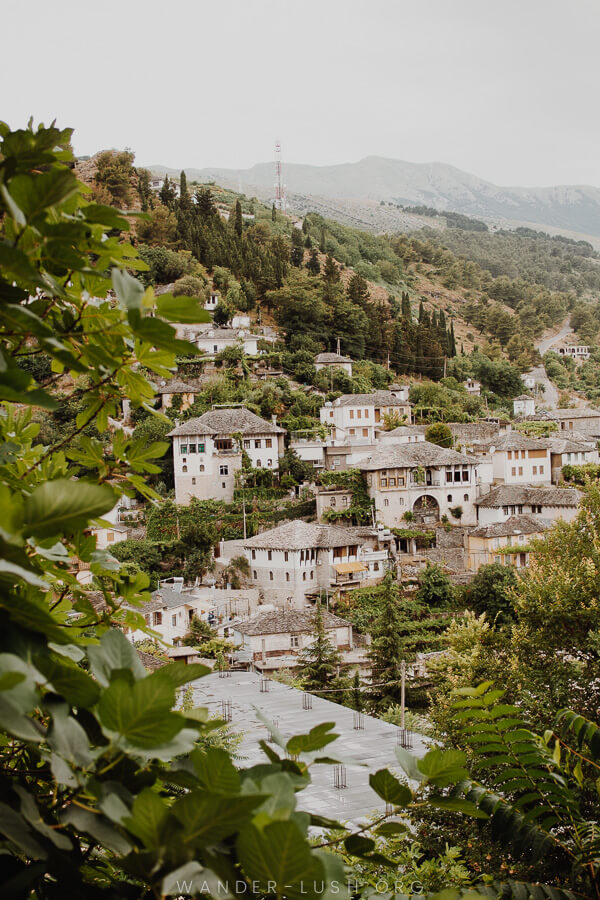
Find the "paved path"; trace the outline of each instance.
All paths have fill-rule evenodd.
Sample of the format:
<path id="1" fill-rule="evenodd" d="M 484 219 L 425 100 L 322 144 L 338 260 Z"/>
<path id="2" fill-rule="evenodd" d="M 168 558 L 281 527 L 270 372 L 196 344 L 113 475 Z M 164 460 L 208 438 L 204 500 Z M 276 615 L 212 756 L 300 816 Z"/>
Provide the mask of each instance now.
<path id="1" fill-rule="evenodd" d="M 548 377 L 543 364 L 532 369 L 527 375 L 533 376 L 536 382 L 544 385 L 543 404 L 552 408 L 558 407 L 559 395 L 558 390 Z M 536 346 L 542 356 L 553 346 L 569 334 L 571 330 L 569 317 L 567 317 L 562 324 L 559 331 L 551 335 L 536 342 Z"/>

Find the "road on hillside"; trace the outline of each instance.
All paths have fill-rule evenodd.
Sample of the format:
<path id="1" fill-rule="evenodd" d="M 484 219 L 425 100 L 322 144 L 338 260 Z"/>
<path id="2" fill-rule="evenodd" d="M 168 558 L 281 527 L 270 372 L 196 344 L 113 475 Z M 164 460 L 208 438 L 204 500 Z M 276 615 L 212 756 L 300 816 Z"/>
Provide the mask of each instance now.
<path id="1" fill-rule="evenodd" d="M 543 364 L 532 369 L 527 375 L 533 376 L 536 382 L 544 385 L 543 404 L 553 408 L 558 407 L 559 392 L 547 376 Z M 566 337 L 571 330 L 569 317 L 567 317 L 562 324 L 560 330 L 543 339 L 536 342 L 536 346 L 539 352 L 542 356 L 551 349 L 551 347 Z"/>

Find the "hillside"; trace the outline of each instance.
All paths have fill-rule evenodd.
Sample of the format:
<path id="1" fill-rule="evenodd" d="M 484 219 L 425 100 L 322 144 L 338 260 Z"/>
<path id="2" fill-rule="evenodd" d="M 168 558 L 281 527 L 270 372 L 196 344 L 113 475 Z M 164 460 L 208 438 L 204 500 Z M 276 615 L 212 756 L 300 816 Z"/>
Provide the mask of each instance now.
<path id="1" fill-rule="evenodd" d="M 451 210 L 502 224 L 534 225 L 600 238 L 600 188 L 582 185 L 568 185 L 530 188 L 526 187 L 501 187 L 449 165 L 438 162 L 420 164 L 371 156 L 357 162 L 328 166 L 311 166 L 291 163 L 285 165 L 285 177 L 288 191 L 299 199 L 314 198 L 352 201 L 360 219 L 371 203 L 390 202 L 404 206 L 427 206 L 442 210 Z M 202 182 L 213 181 L 252 194 L 269 197 L 273 191 L 274 163 L 264 162 L 243 170 L 212 168 L 186 170 L 190 180 Z M 159 165 L 150 167 L 157 172 L 175 172 Z M 360 212 L 360 205 L 363 201 L 366 209 Z"/>

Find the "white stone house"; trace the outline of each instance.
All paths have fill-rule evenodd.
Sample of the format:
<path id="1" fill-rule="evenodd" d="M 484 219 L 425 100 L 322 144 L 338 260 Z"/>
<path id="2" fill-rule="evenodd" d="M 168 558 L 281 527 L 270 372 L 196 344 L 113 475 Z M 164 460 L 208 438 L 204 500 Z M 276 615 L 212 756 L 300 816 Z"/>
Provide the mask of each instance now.
<path id="1" fill-rule="evenodd" d="M 474 396 L 481 396 L 481 383 L 472 379 L 469 376 L 463 384 L 468 394 Z"/>
<path id="2" fill-rule="evenodd" d="M 409 401 L 396 396 L 390 391 L 379 390 L 369 394 L 358 394 L 342 395 L 332 403 L 328 402 L 320 409 L 320 421 L 332 429 L 332 437 L 339 440 L 358 438 L 365 439 L 371 442 L 375 439 L 375 431 L 378 426 L 382 426 L 386 415 L 390 413 L 397 413 L 400 417 L 405 416 L 407 425 L 411 420 L 411 409 Z"/>
<path id="3" fill-rule="evenodd" d="M 242 347 L 245 354 L 255 356 L 258 352 L 258 341 L 262 338 L 243 329 L 225 328 L 211 328 L 196 335 L 195 340 L 196 346 L 206 354 L 210 356 L 215 356 L 226 348 L 238 345 Z"/>
<path id="4" fill-rule="evenodd" d="M 556 483 L 560 479 L 563 466 L 568 465 L 584 465 L 590 463 L 596 463 L 600 462 L 600 456 L 596 442 L 577 440 L 571 437 L 571 432 L 566 433 L 555 436 L 551 436 L 545 440 L 550 447 L 551 459 L 552 481 Z"/>
<path id="5" fill-rule="evenodd" d="M 194 617 L 207 621 L 214 608 L 210 598 L 199 596 L 189 591 L 179 591 L 164 587 L 153 592 L 150 600 L 140 608 L 136 607 L 135 611 L 140 612 L 146 620 L 146 624 L 159 634 L 161 639 L 170 646 L 174 645 L 189 632 L 190 623 Z M 132 641 L 142 640 L 148 636 L 141 630 L 127 632 L 127 637 Z"/>
<path id="6" fill-rule="evenodd" d="M 319 371 L 324 368 L 329 369 L 341 369 L 351 377 L 352 375 L 352 359 L 336 353 L 323 352 L 314 357 L 315 370 Z"/>
<path id="7" fill-rule="evenodd" d="M 244 552 L 250 565 L 252 585 L 262 590 L 265 600 L 281 606 L 301 608 L 306 604 L 308 596 L 341 588 L 346 589 L 363 585 L 367 581 L 375 582 L 382 577 L 387 569 L 391 536 L 373 528 L 310 524 L 299 520 L 294 520 L 250 538 L 244 542 Z"/>
<path id="8" fill-rule="evenodd" d="M 567 356 L 574 358 L 588 359 L 590 355 L 590 349 L 588 345 L 560 345 L 557 349 L 559 355 Z"/>
<path id="9" fill-rule="evenodd" d="M 209 294 L 204 303 L 204 309 L 210 312 L 214 312 L 220 300 L 220 295 L 218 291 L 212 290 Z"/>
<path id="10" fill-rule="evenodd" d="M 513 399 L 513 412 L 515 416 L 529 416 L 535 414 L 535 399 L 527 394 L 522 394 Z"/>
<path id="11" fill-rule="evenodd" d="M 600 435 L 600 411 L 589 407 L 584 408 L 564 409 L 554 409 L 549 411 L 549 416 L 551 420 L 557 422 L 560 431 L 578 431 L 592 435 Z"/>
<path id="12" fill-rule="evenodd" d="M 297 662 L 297 658 L 301 651 L 311 645 L 315 638 L 314 610 L 278 610 L 274 612 L 259 612 L 254 616 L 233 626 L 233 642 L 251 655 L 251 659 L 262 668 L 266 665 L 270 668 L 294 666 Z M 327 637 L 332 646 L 342 652 L 353 650 L 353 632 L 351 623 L 333 614 L 326 610 L 322 610 L 323 626 Z"/>
<path id="13" fill-rule="evenodd" d="M 550 450 L 547 441 L 533 439 L 519 432 L 511 431 L 500 435 L 491 450 L 494 483 L 530 485 L 551 485 L 551 461 Z"/>
<path id="14" fill-rule="evenodd" d="M 451 509 L 462 508 L 461 524 L 476 524 L 476 513 L 474 503 L 477 496 L 477 460 L 470 456 L 426 441 L 415 443 L 381 447 L 358 464 L 366 479 L 368 493 L 374 501 L 377 520 L 389 527 L 401 525 L 405 513 L 411 512 L 417 522 L 436 523 L 445 514 L 455 524 L 460 520 L 452 515 Z"/>
<path id="15" fill-rule="evenodd" d="M 242 469 L 242 450 L 246 453 L 254 468 L 267 468 L 278 472 L 279 459 L 284 453 L 284 430 L 274 422 L 268 422 L 243 407 L 214 409 L 200 416 L 178 425 L 168 434 L 173 440 L 175 494 L 177 503 L 188 504 L 192 498 L 232 501 L 235 484 L 235 475 Z"/>
<path id="16" fill-rule="evenodd" d="M 475 501 L 479 525 L 487 525 L 505 521 L 511 517 L 523 515 L 537 516 L 550 521 L 562 520 L 568 522 L 575 519 L 583 494 L 575 488 L 533 487 L 524 485 L 499 485 Z"/>
<path id="17" fill-rule="evenodd" d="M 550 522 L 539 517 L 524 514 L 510 517 L 504 521 L 479 526 L 466 534 L 466 544 L 468 568 L 475 572 L 483 565 L 496 563 L 517 568 L 523 568 L 529 565 L 529 547 L 532 540 L 540 538 L 551 526 Z"/>

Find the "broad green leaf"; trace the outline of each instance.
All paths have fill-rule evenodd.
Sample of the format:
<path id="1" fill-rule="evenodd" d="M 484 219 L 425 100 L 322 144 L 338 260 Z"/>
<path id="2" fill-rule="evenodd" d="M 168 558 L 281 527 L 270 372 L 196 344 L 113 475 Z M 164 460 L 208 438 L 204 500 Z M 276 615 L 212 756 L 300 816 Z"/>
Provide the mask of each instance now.
<path id="1" fill-rule="evenodd" d="M 28 219 L 64 201 L 79 191 L 78 181 L 71 171 L 66 169 L 53 169 L 44 173 L 37 173 L 33 176 L 25 175 L 18 175 L 10 180 L 10 193 L 15 202 Z"/>
<path id="2" fill-rule="evenodd" d="M 206 751 L 196 750 L 191 754 L 191 760 L 203 786 L 215 793 L 232 794 L 240 793 L 240 777 L 232 762 L 228 753 L 220 748 L 210 748 Z"/>
<path id="3" fill-rule="evenodd" d="M 337 739 L 338 735 L 329 733 L 335 726 L 334 722 L 320 724 L 312 728 L 308 734 L 293 736 L 287 743 L 286 748 L 289 753 L 294 756 L 298 755 L 303 752 L 312 752 L 321 749 L 328 744 Z"/>
<path id="4" fill-rule="evenodd" d="M 420 782 L 424 780 L 424 776 L 417 766 L 417 758 L 415 757 L 402 747 L 396 746 L 394 749 L 396 756 L 401 766 L 409 779 Z"/>
<path id="5" fill-rule="evenodd" d="M 164 681 L 160 682 L 153 681 L 151 676 L 132 682 L 118 675 L 103 693 L 98 706 L 98 714 L 104 730 L 110 737 L 126 739 L 129 744 L 150 750 L 173 739 L 186 724 L 184 717 L 170 711 L 174 704 L 174 688 Z"/>
<path id="6" fill-rule="evenodd" d="M 205 323 L 211 321 L 210 314 L 204 310 L 202 302 L 196 298 L 185 296 L 179 296 L 175 297 L 167 293 L 156 298 L 157 311 L 161 317 L 171 322 L 182 323 Z"/>
<path id="7" fill-rule="evenodd" d="M 439 786 L 443 786 L 467 778 L 468 774 L 464 766 L 466 759 L 466 754 L 461 751 L 433 749 L 427 752 L 424 758 L 418 760 L 417 765 L 419 771 L 431 782 Z"/>
<path id="8" fill-rule="evenodd" d="M 4 695 L 0 693 L 0 728 L 12 735 L 25 741 L 29 741 L 38 743 L 42 741 L 44 736 L 43 732 L 37 729 L 32 720 L 23 714 L 19 708 Z"/>
<path id="9" fill-rule="evenodd" d="M 212 670 L 208 667 L 198 663 L 187 664 L 181 661 L 176 662 L 166 665 L 152 673 L 149 677 L 156 683 L 164 681 L 169 684 L 174 688 L 178 687 L 210 674 Z"/>
<path id="10" fill-rule="evenodd" d="M 408 786 L 402 783 L 387 769 L 381 769 L 369 775 L 369 783 L 373 790 L 383 799 L 388 803 L 398 806 L 405 807 L 412 799 L 412 793 Z"/>
<path id="11" fill-rule="evenodd" d="M 47 855 L 46 850 L 36 839 L 29 826 L 21 814 L 4 803 L 0 802 L 0 832 L 25 855 L 33 859 L 46 859 Z"/>
<path id="12" fill-rule="evenodd" d="M 163 843 L 166 830 L 169 811 L 164 801 L 153 791 L 145 787 L 137 796 L 134 801 L 130 816 L 123 820 L 123 825 L 128 828 L 130 832 L 140 839 L 146 847 L 157 848 Z M 174 823 L 170 822 L 172 828 Z"/>
<path id="13" fill-rule="evenodd" d="M 122 307 L 129 311 L 140 311 L 144 289 L 140 282 L 125 271 L 117 268 L 113 268 L 112 273 L 112 282 L 114 290 Z"/>
<path id="14" fill-rule="evenodd" d="M 115 494 L 110 487 L 103 485 L 95 485 L 84 482 L 61 479 L 41 483 L 26 500 L 24 507 L 25 533 L 40 538 L 50 537 L 82 529 L 87 526 L 89 520 L 110 511 L 115 506 Z"/>
<path id="15" fill-rule="evenodd" d="M 436 808 L 465 813 L 473 818 L 488 819 L 488 814 L 479 808 L 472 802 L 461 798 L 445 797 L 429 796 L 428 803 L 432 806 Z"/>
<path id="16" fill-rule="evenodd" d="M 87 651 L 90 667 L 92 674 L 102 685 L 107 686 L 111 679 L 111 673 L 116 670 L 127 669 L 131 671 L 135 679 L 145 678 L 147 674 L 138 654 L 133 646 L 119 629 L 111 629 L 102 636 L 99 645 L 90 646 Z"/>
<path id="17" fill-rule="evenodd" d="M 102 816 L 72 804 L 60 814 L 61 821 L 74 826 L 77 830 L 88 834 L 92 837 L 101 845 L 114 853 L 124 855 L 131 850 L 131 843 L 115 828 Z"/>
<path id="18" fill-rule="evenodd" d="M 211 845 L 239 831 L 243 824 L 248 821 L 253 812 L 265 799 L 263 795 L 227 796 L 216 794 L 205 790 L 190 792 L 173 805 L 172 812 L 186 828 L 180 839 L 187 844 L 198 846 Z"/>
<path id="19" fill-rule="evenodd" d="M 384 836 L 390 836 L 405 833 L 408 831 L 408 826 L 405 824 L 397 820 L 393 820 L 391 821 L 386 821 L 375 829 L 375 833 Z"/>
<path id="20" fill-rule="evenodd" d="M 282 821 L 268 825 L 261 831 L 251 825 L 243 828 L 237 840 L 237 847 L 240 861 L 245 872 L 250 879 L 258 881 L 265 891 L 269 882 L 274 882 L 274 893 L 287 895 L 304 880 L 308 881 L 315 868 L 313 859 L 302 834 L 294 822 Z"/>
<path id="21" fill-rule="evenodd" d="M 55 654 L 40 654 L 34 655 L 34 662 L 40 672 L 50 681 L 55 692 L 65 697 L 68 702 L 75 706 L 91 707 L 97 702 L 100 692 L 98 685 L 80 666 Z"/>

